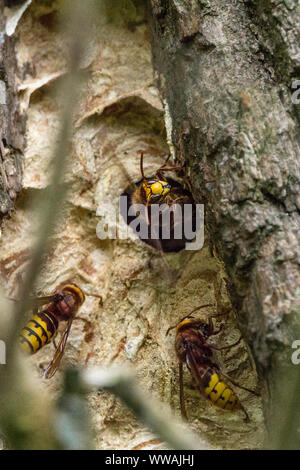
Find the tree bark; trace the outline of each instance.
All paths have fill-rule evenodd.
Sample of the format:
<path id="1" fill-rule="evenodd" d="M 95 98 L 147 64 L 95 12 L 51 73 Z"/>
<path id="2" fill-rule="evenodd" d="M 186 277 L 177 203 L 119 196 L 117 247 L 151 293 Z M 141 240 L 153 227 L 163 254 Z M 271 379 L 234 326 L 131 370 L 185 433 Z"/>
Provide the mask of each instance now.
<path id="1" fill-rule="evenodd" d="M 176 158 L 186 166 L 196 200 L 206 204 L 206 220 L 211 239 L 224 262 L 231 282 L 230 291 L 242 331 L 252 349 L 260 376 L 267 385 L 264 395 L 266 405 L 272 403 L 279 368 L 286 374 L 287 366 L 291 364 L 292 342 L 300 338 L 299 329 L 299 227 L 299 161 L 299 105 L 293 104 L 291 94 L 292 84 L 300 70 L 300 2 L 287 1 L 276 4 L 272 1 L 222 1 L 150 0 L 149 5 L 153 63 L 158 75 L 158 84 L 165 103 L 166 118 Z"/>
<path id="2" fill-rule="evenodd" d="M 22 175 L 22 156 L 24 148 L 25 138 L 25 120 L 20 113 L 18 96 L 15 82 L 16 64 L 14 45 L 14 39 L 5 34 L 4 4 L 1 1 L 0 10 L 0 26 L 1 30 L 0 53 L 0 126 L 1 133 L 0 138 L 0 218 L 9 212 L 14 208 L 14 202 L 18 193 L 21 189 Z"/>

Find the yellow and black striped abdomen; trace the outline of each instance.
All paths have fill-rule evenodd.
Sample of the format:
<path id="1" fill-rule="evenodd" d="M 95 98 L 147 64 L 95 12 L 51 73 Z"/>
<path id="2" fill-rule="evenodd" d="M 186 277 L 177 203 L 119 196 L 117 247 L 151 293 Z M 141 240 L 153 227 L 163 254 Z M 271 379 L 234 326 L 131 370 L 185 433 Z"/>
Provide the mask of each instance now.
<path id="1" fill-rule="evenodd" d="M 25 353 L 29 354 L 33 354 L 40 350 L 43 346 L 49 342 L 56 332 L 58 325 L 58 321 L 51 311 L 45 310 L 46 311 L 40 312 L 33 316 L 22 330 L 19 337 L 19 341 L 21 348 Z"/>
<path id="2" fill-rule="evenodd" d="M 217 372 L 211 368 L 202 367 L 200 366 L 199 370 L 201 381 L 204 387 L 204 393 L 207 398 L 217 406 L 224 409 L 229 410 L 233 410 L 240 409 L 240 403 L 234 391 L 225 383 L 221 380 Z"/>

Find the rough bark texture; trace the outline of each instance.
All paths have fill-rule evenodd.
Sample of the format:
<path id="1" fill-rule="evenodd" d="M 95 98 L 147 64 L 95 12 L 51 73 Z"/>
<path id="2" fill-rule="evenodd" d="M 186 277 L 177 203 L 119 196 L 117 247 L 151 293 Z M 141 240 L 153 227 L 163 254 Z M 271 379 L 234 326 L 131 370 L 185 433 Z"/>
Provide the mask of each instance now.
<path id="1" fill-rule="evenodd" d="M 14 46 L 14 39 L 5 34 L 4 2 L 1 2 L 0 7 L 0 112 L 0 210 L 0 218 L 9 212 L 14 208 L 14 202 L 18 193 L 21 189 L 22 171 L 22 155 L 24 148 L 25 120 L 20 114 L 18 97 L 15 80 L 16 66 L 16 62 Z"/>
<path id="2" fill-rule="evenodd" d="M 240 326 L 251 347 L 261 376 L 268 384 L 272 395 L 277 369 L 291 363 L 292 341 L 299 338 L 300 293 L 299 250 L 300 207 L 299 192 L 299 106 L 293 105 L 290 90 L 294 79 L 299 78 L 300 62 L 300 7 L 297 1 L 217 1 L 151 0 L 149 6 L 153 59 L 169 125 L 168 133 L 172 137 L 176 158 L 185 163 L 197 201 L 205 201 L 211 238 L 225 264 L 231 283 L 231 298 L 237 310 Z"/>
<path id="3" fill-rule="evenodd" d="M 107 202 L 117 209 L 118 197 L 129 184 L 119 163 L 124 165 L 133 181 L 140 180 L 139 149 L 145 150 L 145 173 L 151 177 L 170 151 L 170 115 L 165 115 L 153 77 L 149 34 L 144 3 L 137 1 L 113 2 L 109 0 L 98 3 L 100 9 L 81 68 L 86 79 L 75 121 L 70 169 L 66 176 L 72 187 L 51 250 L 46 258 L 37 287 L 41 292 L 49 292 L 63 280 L 72 279 L 88 292 L 102 294 L 104 302 L 101 307 L 95 298 L 88 296 L 79 313 L 88 323 L 74 322 L 61 365 L 108 365 L 112 362 L 132 365 L 141 383 L 151 394 L 171 407 L 179 414 L 178 365 L 174 349 L 174 335 L 164 336 L 168 327 L 201 304 L 214 304 L 211 308 L 201 312 L 203 319 L 216 310 L 216 299 L 220 308 L 230 308 L 230 302 L 223 279 L 225 275 L 222 263 L 212 255 L 207 242 L 200 252 L 183 251 L 165 256 L 174 277 L 170 285 L 164 261 L 158 253 L 133 236 L 125 240 L 98 240 L 95 227 L 100 220 L 111 222 L 112 210 L 102 210 Z M 36 215 L 28 203 L 33 195 L 44 192 L 49 182 L 48 166 L 60 124 L 60 101 L 52 94 L 58 80 L 65 75 L 67 47 L 65 38 L 58 26 L 58 15 L 63 2 L 35 0 L 20 17 L 14 34 L 18 64 L 18 89 L 23 112 L 27 115 L 27 145 L 24 161 L 24 174 L 22 192 L 12 219 L 4 221 L 0 248 L 0 272 L 3 285 L 11 297 L 16 292 L 21 274 L 25 269 L 33 234 L 39 225 Z M 214 71 L 222 78 L 227 56 L 220 52 L 220 70 L 211 62 L 211 72 L 198 62 L 210 50 L 214 53 L 215 46 L 204 45 L 191 18 L 199 19 L 196 14 L 184 23 L 186 40 L 195 33 L 201 43 L 181 42 L 174 28 L 171 44 L 171 29 L 166 28 L 165 51 L 160 41 L 159 17 L 153 16 L 152 25 L 156 25 L 154 52 L 159 49 L 169 66 L 166 78 L 178 95 L 172 97 L 170 88 L 167 96 L 172 114 L 174 143 L 181 148 L 181 155 L 191 166 L 191 179 L 198 199 L 204 176 L 210 180 L 215 179 L 214 190 L 208 193 L 211 208 L 221 196 L 223 211 L 229 210 L 221 191 L 227 191 L 229 182 L 237 185 L 244 180 L 242 173 L 226 176 L 226 165 L 232 165 L 235 134 L 229 139 L 226 129 L 236 123 L 222 100 L 228 95 L 229 99 L 233 92 L 221 86 L 210 103 L 209 87 L 214 85 L 210 74 Z M 216 408 L 200 396 L 186 371 L 184 380 L 189 426 L 206 437 L 215 448 L 258 448 L 262 443 L 264 434 L 261 399 L 241 390 L 236 390 L 251 418 L 250 424 L 244 423 L 242 413 L 229 413 Z M 160 448 L 164 445 L 135 419 L 133 415 L 110 394 L 102 392 L 91 395 L 89 402 L 95 433 L 95 447 L 100 448 Z M 257 386 L 257 376 L 247 345 L 243 341 L 237 346 L 218 355 L 216 359 L 226 372 L 233 371 L 234 379 L 252 389 Z M 226 329 L 214 340 L 219 344 L 232 344 L 239 336 L 234 315 L 230 314 L 226 320 Z M 28 361 L 36 377 L 54 354 L 52 345 L 48 345 Z M 60 371 L 51 381 L 39 380 L 41 391 L 53 400 L 61 393 Z M 213 163 L 221 154 L 212 155 L 216 145 L 225 152 L 228 158 L 224 165 L 215 165 L 225 177 L 219 178 Z M 199 102 L 197 106 L 187 104 L 183 80 L 189 94 L 194 80 Z M 178 44 L 185 48 L 184 54 L 169 63 L 168 47 L 176 49 Z M 214 17 L 208 16 L 212 40 L 216 29 Z M 226 228 L 231 246 L 236 246 L 232 230 Z M 193 64 L 196 69 L 189 79 L 184 70 Z M 227 72 L 234 62 L 238 69 L 240 57 L 232 56 Z M 245 108 L 244 127 L 253 114 Z M 247 252 L 250 239 L 249 234 L 241 243 Z M 188 116 L 189 111 L 201 113 L 201 118 Z M 247 176 L 251 182 L 251 164 L 247 163 Z M 261 64 L 257 60 L 257 71 L 252 74 L 263 73 Z M 201 74 L 208 75 L 201 79 L 205 90 L 198 87 Z M 190 55 L 189 47 L 197 47 L 197 54 Z M 276 209 L 270 201 L 270 219 Z M 171 11 L 170 21 L 175 26 L 177 21 Z M 210 106 L 215 106 L 215 112 L 208 118 Z M 249 149 L 245 159 L 255 158 Z M 221 220 L 231 220 L 226 211 Z M 216 115 L 220 110 L 225 113 L 221 119 Z M 236 249 L 240 264 L 244 260 Z M 239 227 L 239 210 L 235 222 Z M 243 278 L 244 289 L 249 285 Z"/>

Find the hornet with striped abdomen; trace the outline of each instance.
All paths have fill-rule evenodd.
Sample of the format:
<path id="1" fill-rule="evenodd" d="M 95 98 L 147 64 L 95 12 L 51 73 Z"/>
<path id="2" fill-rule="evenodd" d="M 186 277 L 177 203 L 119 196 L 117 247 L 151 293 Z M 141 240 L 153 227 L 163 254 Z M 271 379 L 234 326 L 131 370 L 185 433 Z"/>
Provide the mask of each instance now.
<path id="1" fill-rule="evenodd" d="M 181 250 L 195 238 L 195 234 L 198 229 L 196 213 L 196 206 L 191 193 L 177 181 L 172 178 L 163 176 L 165 172 L 182 172 L 182 167 L 173 165 L 167 166 L 167 160 L 156 172 L 154 176 L 150 177 L 146 177 L 144 173 L 143 162 L 144 152 L 140 153 L 140 164 L 141 180 L 136 183 L 130 182 L 130 186 L 122 193 L 121 197 L 126 199 L 126 204 L 120 204 L 120 211 L 126 223 L 131 226 L 137 235 L 147 244 L 163 252 L 176 252 Z M 138 224 L 133 223 L 137 217 L 137 212 L 139 216 Z M 191 235 L 187 235 L 189 226 L 192 232 Z M 124 171 L 127 177 L 126 169 Z M 136 212 L 135 207 L 139 209 Z"/>
<path id="2" fill-rule="evenodd" d="M 187 418 L 184 400 L 183 379 L 183 364 L 185 363 L 191 374 L 194 382 L 201 394 L 216 406 L 229 411 L 243 410 L 245 417 L 245 421 L 249 422 L 249 417 L 247 412 L 234 391 L 222 378 L 223 377 L 234 385 L 253 394 L 258 395 L 255 391 L 249 389 L 238 384 L 227 375 L 223 373 L 218 365 L 212 361 L 213 350 L 220 350 L 229 349 L 237 344 L 241 341 L 241 337 L 233 344 L 228 346 L 218 347 L 208 343 L 209 337 L 216 335 L 220 332 L 222 328 L 215 330 L 213 325 L 212 318 L 219 315 L 213 315 L 209 317 L 208 324 L 196 319 L 190 314 L 181 319 L 178 324 L 168 329 L 167 335 L 171 329 L 176 328 L 175 348 L 179 363 L 180 399 L 181 413 L 184 418 Z M 196 308 L 193 312 L 202 308 L 212 306 L 209 304 Z"/>
<path id="3" fill-rule="evenodd" d="M 47 367 L 44 373 L 44 378 L 51 378 L 57 370 L 64 352 L 65 347 L 72 323 L 79 308 L 85 300 L 85 296 L 83 292 L 77 285 L 68 282 L 64 282 L 57 287 L 52 295 L 44 297 L 38 298 L 37 301 L 43 304 L 48 304 L 47 307 L 40 311 L 37 311 L 22 330 L 19 337 L 19 344 L 24 352 L 31 355 L 34 354 L 51 341 L 54 340 L 60 322 L 63 321 L 67 322 L 58 346 L 56 348 L 53 358 Z"/>

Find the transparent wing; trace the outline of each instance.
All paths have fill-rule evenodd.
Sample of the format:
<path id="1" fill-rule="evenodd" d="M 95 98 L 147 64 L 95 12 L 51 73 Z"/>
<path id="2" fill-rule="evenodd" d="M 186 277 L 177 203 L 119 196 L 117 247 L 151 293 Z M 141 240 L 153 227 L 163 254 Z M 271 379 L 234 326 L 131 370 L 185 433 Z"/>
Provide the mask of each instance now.
<path id="1" fill-rule="evenodd" d="M 43 376 L 43 378 L 49 379 L 54 376 L 54 375 L 58 369 L 65 349 L 66 344 L 70 331 L 73 322 L 73 318 L 71 318 L 68 322 L 68 323 L 63 333 L 59 343 L 55 352 L 53 358 L 45 370 Z"/>
<path id="2" fill-rule="evenodd" d="M 204 387 L 202 378 L 201 378 L 197 364 L 197 361 L 193 350 L 191 346 L 190 345 L 186 345 L 186 349 L 187 361 L 186 361 L 190 370 L 191 374 L 195 381 L 200 393 L 205 395 L 204 392 Z"/>

